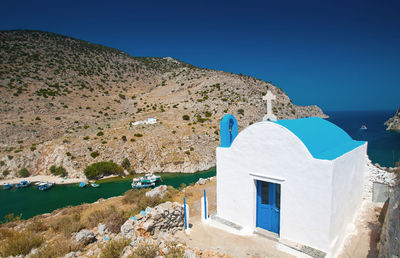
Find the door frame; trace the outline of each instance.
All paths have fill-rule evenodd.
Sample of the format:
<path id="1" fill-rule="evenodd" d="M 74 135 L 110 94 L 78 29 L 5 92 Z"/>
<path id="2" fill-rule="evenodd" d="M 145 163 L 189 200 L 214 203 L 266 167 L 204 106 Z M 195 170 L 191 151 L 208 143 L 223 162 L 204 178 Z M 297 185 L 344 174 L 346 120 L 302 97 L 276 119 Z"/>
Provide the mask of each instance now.
<path id="1" fill-rule="evenodd" d="M 280 237 L 282 234 L 282 218 L 284 214 L 284 200 L 283 195 L 284 197 L 285 183 L 286 179 L 272 176 L 266 175 L 259 173 L 250 172 L 249 175 L 251 178 L 253 182 L 253 201 L 252 199 L 253 207 L 253 213 L 252 211 L 253 219 L 253 232 L 257 227 L 257 181 L 261 181 L 274 183 L 279 184 L 281 185 L 280 200 L 280 207 L 279 232 L 278 236 Z"/>

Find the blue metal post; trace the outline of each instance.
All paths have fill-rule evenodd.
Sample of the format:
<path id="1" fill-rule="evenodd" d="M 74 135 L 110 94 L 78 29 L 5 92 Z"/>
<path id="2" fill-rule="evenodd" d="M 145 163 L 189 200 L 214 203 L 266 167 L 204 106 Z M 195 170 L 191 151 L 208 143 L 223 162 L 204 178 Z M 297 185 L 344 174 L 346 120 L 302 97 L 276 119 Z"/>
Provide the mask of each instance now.
<path id="1" fill-rule="evenodd" d="M 204 211 L 205 220 L 207 220 L 207 202 L 206 195 L 206 191 L 204 188 L 204 209 L 205 213 Z"/>
<path id="2" fill-rule="evenodd" d="M 187 221 L 186 206 L 186 201 L 185 197 L 183 198 L 184 204 L 184 219 L 185 231 L 187 228 Z"/>

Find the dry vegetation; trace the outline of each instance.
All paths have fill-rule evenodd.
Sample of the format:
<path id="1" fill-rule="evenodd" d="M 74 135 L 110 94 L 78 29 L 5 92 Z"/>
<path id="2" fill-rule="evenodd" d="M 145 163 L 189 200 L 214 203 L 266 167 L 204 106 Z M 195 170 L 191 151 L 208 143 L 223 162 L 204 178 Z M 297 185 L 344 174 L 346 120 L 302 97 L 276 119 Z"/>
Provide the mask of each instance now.
<path id="1" fill-rule="evenodd" d="M 299 117 L 313 115 L 323 115 L 318 107 L 302 107 L 294 105 L 284 92 L 270 83 L 247 76 L 199 68 L 171 58 L 157 58 L 133 57 L 118 50 L 51 33 L 36 31 L 2 31 L 0 35 L 0 103 L 0 160 L 0 177 L 17 176 L 17 172 L 24 167 L 32 174 L 49 174 L 50 166 L 65 167 L 68 177 L 81 175 L 84 168 L 92 162 L 113 160 L 119 164 L 126 158 L 130 161 L 132 172 L 161 171 L 176 171 L 191 172 L 209 168 L 215 164 L 214 149 L 219 143 L 218 123 L 224 114 L 231 113 L 237 116 L 241 128 L 261 119 L 265 111 L 262 95 L 271 90 L 278 96 L 273 110 L 281 118 Z M 144 120 L 150 117 L 158 118 L 159 124 L 129 127 L 131 121 Z"/>
<path id="2" fill-rule="evenodd" d="M 149 190 L 129 190 L 123 196 L 111 198 L 106 200 L 101 200 L 97 203 L 82 205 L 60 209 L 53 212 L 49 215 L 39 215 L 33 218 L 26 220 L 21 220 L 17 217 L 9 217 L 8 222 L 0 225 L 0 256 L 6 257 L 10 255 L 27 255 L 33 248 L 38 248 L 38 252 L 32 257 L 58 257 L 74 251 L 86 251 L 87 247 L 77 244 L 73 237 L 74 234 L 82 229 L 95 229 L 99 223 L 105 223 L 108 229 L 114 233 L 119 233 L 121 226 L 129 217 L 137 214 L 147 207 L 153 207 L 165 201 L 175 201 L 182 202 L 182 198 L 185 196 L 190 206 L 201 198 L 204 186 L 208 189 L 215 188 L 215 180 L 207 183 L 207 186 L 193 185 L 183 188 L 180 191 L 168 185 L 168 191 L 162 199 L 158 198 L 151 199 L 144 194 Z M 111 241 L 101 247 L 102 249 L 103 257 L 119 257 L 123 249 L 129 242 L 125 239 Z M 143 245 L 135 251 L 133 257 L 154 257 L 152 256 L 146 256 L 158 251 L 158 247 L 150 245 Z M 183 257 L 183 248 L 176 245 L 179 243 L 172 242 L 168 244 L 169 254 L 165 257 Z M 197 210 L 192 210 L 191 214 L 196 214 Z M 209 207 L 212 210 L 216 207 Z"/>

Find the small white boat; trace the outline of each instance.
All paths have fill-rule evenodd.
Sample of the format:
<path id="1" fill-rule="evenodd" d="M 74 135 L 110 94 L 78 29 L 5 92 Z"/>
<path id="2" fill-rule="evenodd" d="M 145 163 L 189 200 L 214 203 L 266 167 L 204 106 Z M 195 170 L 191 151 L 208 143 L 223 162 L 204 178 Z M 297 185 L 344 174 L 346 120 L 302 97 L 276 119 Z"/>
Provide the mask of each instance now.
<path id="1" fill-rule="evenodd" d="M 362 125 L 360 129 L 363 130 L 367 130 L 367 129 L 366 125 Z"/>
<path id="2" fill-rule="evenodd" d="M 161 180 L 161 176 L 157 175 L 155 175 L 151 173 L 152 174 L 147 174 L 144 176 L 154 182 Z"/>
<path id="3" fill-rule="evenodd" d="M 132 188 L 140 189 L 142 188 L 146 188 L 150 187 L 155 186 L 155 183 L 154 182 L 150 183 L 146 183 L 138 182 L 137 183 L 133 183 L 131 184 Z"/>
<path id="4" fill-rule="evenodd" d="M 101 187 L 100 186 L 100 185 L 95 183 L 91 183 L 91 186 L 95 188 Z"/>
<path id="5" fill-rule="evenodd" d="M 49 189 L 55 184 L 51 183 L 45 183 L 41 182 L 43 183 L 39 183 L 38 188 L 40 191 L 44 191 Z"/>

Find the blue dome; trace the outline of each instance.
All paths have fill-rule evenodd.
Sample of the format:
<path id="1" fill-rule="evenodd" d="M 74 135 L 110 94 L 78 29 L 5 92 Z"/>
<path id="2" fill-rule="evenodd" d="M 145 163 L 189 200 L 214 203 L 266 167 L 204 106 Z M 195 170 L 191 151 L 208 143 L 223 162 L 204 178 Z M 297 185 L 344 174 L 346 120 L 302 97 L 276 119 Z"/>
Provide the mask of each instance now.
<path id="1" fill-rule="evenodd" d="M 334 124 L 324 119 L 315 117 L 308 118 L 287 120 L 279 120 L 274 122 L 286 128 L 296 135 L 305 145 L 314 158 L 319 159 L 333 160 L 354 149 L 364 144 L 364 141 L 355 141 L 342 129 Z"/>

